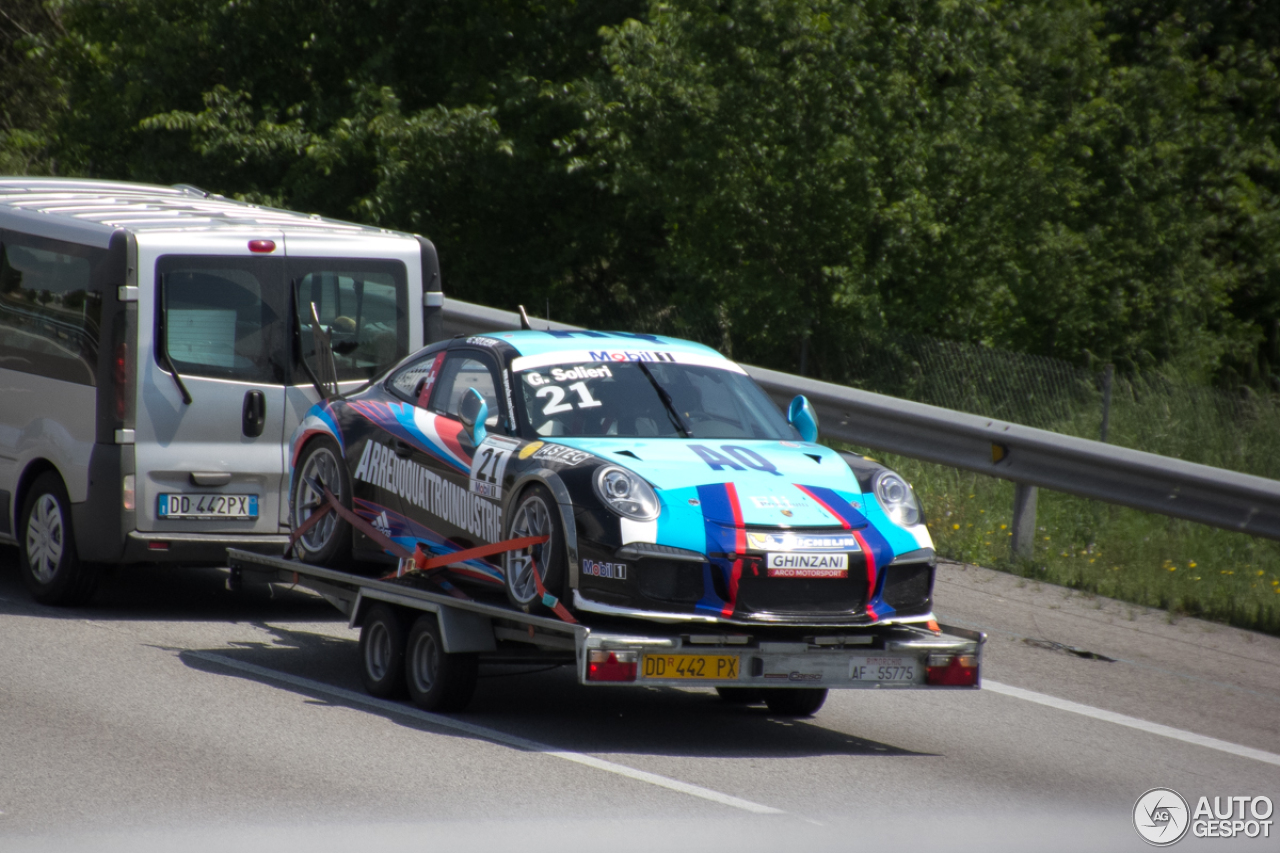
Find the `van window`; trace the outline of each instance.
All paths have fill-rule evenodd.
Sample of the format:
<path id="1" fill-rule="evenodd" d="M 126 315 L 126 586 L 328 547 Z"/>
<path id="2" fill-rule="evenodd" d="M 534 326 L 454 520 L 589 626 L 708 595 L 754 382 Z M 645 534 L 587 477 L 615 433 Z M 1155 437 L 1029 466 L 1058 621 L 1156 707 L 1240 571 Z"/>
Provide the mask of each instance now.
<path id="1" fill-rule="evenodd" d="M 338 380 L 369 380 L 409 354 L 407 288 L 405 266 L 397 260 L 290 259 L 291 277 L 297 282 L 303 356 L 314 366 L 315 353 L 312 336 L 310 306 L 314 305 L 320 323 L 330 332 Z"/>
<path id="2" fill-rule="evenodd" d="M 29 241 L 8 235 L 0 250 L 0 367 L 85 385 L 96 385 L 102 299 L 100 290 L 92 281 L 94 266 L 105 261 L 105 251 L 33 238 Z"/>
<path id="3" fill-rule="evenodd" d="M 283 319 L 283 264 L 278 259 L 264 258 L 165 256 L 158 260 L 157 277 L 162 289 L 157 326 L 170 359 L 180 374 L 263 383 L 283 383 L 287 339 Z"/>

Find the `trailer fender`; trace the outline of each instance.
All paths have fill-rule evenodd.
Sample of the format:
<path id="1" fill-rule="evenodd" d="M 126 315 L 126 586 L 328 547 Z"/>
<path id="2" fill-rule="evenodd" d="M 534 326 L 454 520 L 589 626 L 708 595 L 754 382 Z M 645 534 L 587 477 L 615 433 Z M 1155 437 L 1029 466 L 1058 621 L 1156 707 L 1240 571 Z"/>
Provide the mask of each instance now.
<path id="1" fill-rule="evenodd" d="M 482 614 L 459 608 L 440 605 L 377 590 L 362 590 L 357 594 L 357 599 L 351 610 L 350 627 L 361 627 L 367 609 L 375 602 L 381 601 L 402 607 L 411 612 L 434 612 L 437 616 L 445 652 L 450 653 L 496 652 L 496 642 L 491 618 Z"/>

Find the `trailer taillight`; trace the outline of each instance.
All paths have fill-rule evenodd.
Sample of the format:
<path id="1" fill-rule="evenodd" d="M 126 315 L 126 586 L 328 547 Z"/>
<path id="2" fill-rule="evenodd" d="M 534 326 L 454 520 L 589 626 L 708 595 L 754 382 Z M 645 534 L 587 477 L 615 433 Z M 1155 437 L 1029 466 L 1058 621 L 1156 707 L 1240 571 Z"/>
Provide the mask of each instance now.
<path id="1" fill-rule="evenodd" d="M 928 657 L 927 669 L 927 684 L 937 686 L 975 686 L 978 681 L 978 661 L 976 655 L 967 654 L 957 655 L 933 654 Z"/>
<path id="2" fill-rule="evenodd" d="M 128 474 L 123 477 L 122 486 L 122 505 L 124 510 L 133 512 L 136 508 L 136 475 L 132 474 Z"/>
<path id="3" fill-rule="evenodd" d="M 127 399 L 126 390 L 128 375 L 128 346 L 124 343 L 119 343 L 115 350 L 112 374 L 115 399 L 114 404 L 116 421 L 121 421 L 125 420 Z"/>
<path id="4" fill-rule="evenodd" d="M 587 680 L 605 682 L 628 682 L 635 681 L 637 673 L 637 651 L 617 651 L 593 650 L 589 652 Z"/>
<path id="5" fill-rule="evenodd" d="M 254 253 L 271 253 L 275 251 L 276 247 L 276 243 L 271 240 L 259 239 L 249 241 L 248 246 L 249 250 Z"/>

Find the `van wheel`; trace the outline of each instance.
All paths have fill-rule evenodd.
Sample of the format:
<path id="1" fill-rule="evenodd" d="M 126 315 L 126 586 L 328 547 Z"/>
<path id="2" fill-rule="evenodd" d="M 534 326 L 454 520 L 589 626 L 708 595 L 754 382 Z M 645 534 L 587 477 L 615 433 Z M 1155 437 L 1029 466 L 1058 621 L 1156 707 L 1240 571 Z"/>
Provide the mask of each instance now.
<path id="1" fill-rule="evenodd" d="M 770 712 L 777 716 L 796 717 L 808 717 L 816 713 L 823 706 L 829 690 L 821 688 L 794 688 L 792 689 L 772 689 L 764 691 L 764 700 Z"/>
<path id="2" fill-rule="evenodd" d="M 48 605 L 73 606 L 85 603 L 91 596 L 97 584 L 99 574 L 97 567 L 80 562 L 76 549 L 67 494 L 59 476 L 51 471 L 37 477 L 25 499 L 19 522 L 19 561 L 23 579 L 35 600 Z"/>
<path id="3" fill-rule="evenodd" d="M 379 603 L 370 607 L 363 621 L 359 642 L 359 649 L 362 665 L 362 681 L 367 692 L 376 697 L 387 699 L 400 699 L 406 695 L 404 659 L 408 632 L 407 621 L 400 611 L 390 605 Z"/>
<path id="4" fill-rule="evenodd" d="M 541 558 L 533 561 L 532 556 L 539 546 L 507 552 L 504 561 L 504 584 L 508 598 L 512 604 L 529 613 L 547 612 L 542 603 L 533 574 L 535 565 L 544 587 L 550 594 L 562 597 L 567 588 L 566 555 L 563 528 L 559 514 L 559 507 L 549 490 L 540 485 L 534 485 L 525 493 L 512 513 L 506 539 L 546 535 L 550 537 L 549 541 L 540 546 Z"/>
<path id="5" fill-rule="evenodd" d="M 410 695 L 414 703 L 423 710 L 447 712 L 464 710 L 474 693 L 478 676 L 478 656 L 474 653 L 461 653 L 447 654 L 444 649 L 436 613 L 426 612 L 419 616 L 410 631 L 405 658 L 405 676 Z"/>
<path id="6" fill-rule="evenodd" d="M 341 450 L 333 439 L 327 436 L 321 436 L 312 440 L 303 450 L 294 479 L 291 500 L 291 526 L 296 530 L 324 501 L 324 495 L 311 484 L 314 482 L 327 488 L 348 510 L 352 503 L 352 492 Z M 345 567 L 351 556 L 352 527 L 332 510 L 299 538 L 296 545 L 297 558 L 304 562 L 332 568 Z"/>

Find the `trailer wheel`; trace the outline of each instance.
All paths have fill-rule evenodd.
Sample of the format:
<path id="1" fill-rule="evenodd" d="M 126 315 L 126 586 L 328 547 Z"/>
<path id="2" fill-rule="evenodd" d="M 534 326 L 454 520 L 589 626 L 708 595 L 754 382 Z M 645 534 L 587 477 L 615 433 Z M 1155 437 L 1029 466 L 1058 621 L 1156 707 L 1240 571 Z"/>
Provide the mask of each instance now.
<path id="1" fill-rule="evenodd" d="M 330 436 L 319 436 L 306 445 L 301 455 L 294 479 L 290 507 L 291 526 L 296 530 L 324 500 L 323 494 L 313 486 L 313 482 L 326 487 L 345 507 L 350 508 L 352 493 L 341 450 Z M 350 560 L 352 537 L 351 526 L 332 510 L 299 538 L 296 546 L 299 560 L 331 568 L 343 567 Z"/>
<path id="2" fill-rule="evenodd" d="M 823 706 L 829 691 L 823 688 L 795 688 L 793 689 L 772 689 L 764 691 L 764 700 L 770 712 L 778 716 L 797 717 L 805 717 L 812 716 Z"/>
<path id="3" fill-rule="evenodd" d="M 557 503 L 549 490 L 540 485 L 534 485 L 525 492 L 516 508 L 511 514 L 506 538 L 549 535 L 549 541 L 543 545 L 506 553 L 504 564 L 504 584 L 508 598 L 513 605 L 529 613 L 545 612 L 533 575 L 535 565 L 544 587 L 549 593 L 563 598 L 567 583 L 565 539 Z M 535 561 L 530 558 L 540 548 L 542 557 Z"/>
<path id="4" fill-rule="evenodd" d="M 46 605 L 71 606 L 83 604 L 92 596 L 100 573 L 98 567 L 81 562 L 76 549 L 68 497 L 60 477 L 52 471 L 46 471 L 35 479 L 24 501 L 18 527 L 20 570 L 25 583 L 35 600 Z"/>
<path id="5" fill-rule="evenodd" d="M 413 702 L 423 710 L 447 712 L 463 710 L 472 698 L 476 686 L 478 670 L 478 656 L 473 653 L 461 653 L 447 654 L 444 649 L 436 613 L 423 613 L 414 623 L 409 635 L 405 660 L 405 672 L 408 689 Z"/>
<path id="6" fill-rule="evenodd" d="M 407 620 L 399 609 L 380 603 L 370 607 L 363 620 L 360 637 L 359 648 L 362 665 L 362 681 L 367 692 L 376 697 L 388 699 L 400 699 L 406 695 L 405 669 L 404 663 L 408 629 Z"/>

